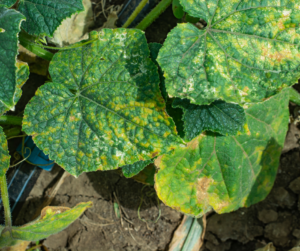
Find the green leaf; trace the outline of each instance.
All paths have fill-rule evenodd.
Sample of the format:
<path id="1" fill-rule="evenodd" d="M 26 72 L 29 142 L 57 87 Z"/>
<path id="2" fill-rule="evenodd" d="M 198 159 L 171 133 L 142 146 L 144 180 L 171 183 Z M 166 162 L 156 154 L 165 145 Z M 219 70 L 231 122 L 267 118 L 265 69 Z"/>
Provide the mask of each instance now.
<path id="1" fill-rule="evenodd" d="M 289 116 L 288 106 L 289 92 L 284 91 L 266 101 L 251 106 L 245 110 L 249 128 L 251 135 L 227 136 L 220 136 L 212 133 L 202 134 L 189 143 L 186 148 L 178 148 L 171 153 L 159 157 L 154 161 L 159 170 L 155 178 L 156 191 L 160 199 L 169 206 L 189 215 L 200 216 L 209 211 L 213 208 L 217 213 L 223 213 L 238 209 L 240 207 L 249 206 L 260 201 L 265 198 L 271 189 L 276 176 L 280 156 L 288 126 Z"/>
<path id="2" fill-rule="evenodd" d="M 151 60 L 157 65 L 160 79 L 160 89 L 163 97 L 166 102 L 166 110 L 168 114 L 172 117 L 176 126 L 179 136 L 183 138 L 184 137 L 183 126 L 182 117 L 183 113 L 181 109 L 175 108 L 172 107 L 172 105 L 173 99 L 170 99 L 166 91 L 165 83 L 165 79 L 161 68 L 158 64 L 156 60 L 160 49 L 161 49 L 162 45 L 158 43 L 149 43 L 150 55 Z"/>
<path id="3" fill-rule="evenodd" d="M 181 0 L 184 9 L 192 16 L 204 19 L 207 23 L 207 28 L 200 30 L 192 24 L 180 24 L 169 33 L 157 59 L 164 72 L 166 80 L 166 88 L 169 94 L 173 96 L 190 99 L 192 103 L 202 105 L 209 104 L 218 99 L 239 104 L 259 102 L 277 93 L 284 87 L 290 86 L 297 82 L 300 75 L 300 16 L 299 1 L 295 0 L 244 1 L 236 0 Z"/>
<path id="4" fill-rule="evenodd" d="M 1 0 L 0 5 L 0 7 L 5 7 L 9 8 L 13 6 L 16 2 L 16 0 Z"/>
<path id="5" fill-rule="evenodd" d="M 0 248 L 6 247 L 11 245 L 18 240 L 31 241 L 37 241 L 46 238 L 51 235 L 57 233 L 61 231 L 67 227 L 72 223 L 88 208 L 92 207 L 92 202 L 83 202 L 71 209 L 67 207 L 54 207 L 48 206 L 43 209 L 41 213 L 41 217 L 38 219 L 25 225 L 11 228 L 12 238 L 9 231 L 2 231 L 0 238 Z"/>
<path id="6" fill-rule="evenodd" d="M 144 184 L 153 186 L 154 184 L 154 176 L 156 172 L 156 168 L 154 164 L 152 164 L 152 163 L 148 165 L 141 171 L 136 175 L 131 178 L 134 179 L 136 181 Z"/>
<path id="7" fill-rule="evenodd" d="M 18 53 L 18 34 L 20 30 L 20 23 L 24 20 L 24 16 L 18 12 L 12 9 L 7 9 L 0 6 L 0 29 L 2 29 L 0 33 L 0 91 L 0 115 L 9 110 L 13 109 L 15 104 L 16 99 L 15 94 L 19 91 L 17 86 L 19 85 L 17 81 L 17 68 L 16 57 Z"/>
<path id="8" fill-rule="evenodd" d="M 182 5 L 181 5 L 179 0 L 173 0 L 172 3 L 172 8 L 174 16 L 178 19 L 181 19 L 184 15 L 184 11 Z"/>
<path id="9" fill-rule="evenodd" d="M 13 97 L 13 101 L 14 105 L 18 102 L 22 94 L 22 90 L 21 89 L 29 77 L 29 67 L 27 63 L 20 61 L 17 60 L 16 65 L 17 69 L 16 74 L 16 83 L 15 92 Z M 0 103 L 0 115 L 1 115 L 7 111 L 7 106 L 4 105 L 4 103 Z"/>
<path id="10" fill-rule="evenodd" d="M 157 58 L 160 48 L 161 50 L 162 44 L 156 43 L 150 43 L 148 44 L 150 51 L 150 57 L 153 62 L 157 65 L 158 69 L 159 76 L 160 80 L 160 87 L 162 95 L 165 101 L 167 100 L 168 96 L 167 92 L 166 91 L 165 82 L 165 78 L 164 78 L 162 70 L 159 65 L 157 61 Z"/>
<path id="11" fill-rule="evenodd" d="M 289 91 L 290 97 L 290 101 L 298 105 L 300 105 L 300 93 L 296 90 L 294 88 L 290 88 L 290 93 Z"/>
<path id="12" fill-rule="evenodd" d="M 122 168 L 123 175 L 127 178 L 130 178 L 136 175 L 142 171 L 145 167 L 151 163 L 153 163 L 153 160 L 149 159 L 151 160 L 141 161 L 139 161 L 135 163 L 130 165 L 126 165 L 120 168 Z"/>
<path id="13" fill-rule="evenodd" d="M 115 169 L 121 166 L 132 164 L 141 160 L 148 160 L 173 149 L 178 145 L 182 144 L 182 140 L 178 137 L 173 120 L 165 113 L 165 104 L 159 89 L 159 79 L 155 64 L 150 60 L 148 47 L 143 31 L 131 29 L 103 29 L 99 34 L 99 39 L 89 44 L 79 48 L 56 53 L 51 61 L 49 70 L 53 83 L 47 83 L 38 89 L 36 95 L 26 107 L 23 122 L 23 130 L 29 135 L 34 135 L 34 140 L 38 147 L 69 172 L 76 176 L 83 172 Z"/>
<path id="14" fill-rule="evenodd" d="M 6 137 L 3 131 L 2 127 L 0 127 L 0 160 L 1 164 L 0 171 L 0 176 L 4 176 L 9 167 L 10 163 L 10 156 L 8 151 L 8 147 Z"/>
<path id="15" fill-rule="evenodd" d="M 243 133 L 248 132 L 248 128 L 246 122 L 246 118 L 245 113 L 243 108 L 238 105 L 227 103 L 223 101 L 218 100 L 209 105 L 204 105 L 200 106 L 192 104 L 186 99 L 183 100 L 176 98 L 173 103 L 173 107 L 181 107 L 184 111 L 183 119 L 184 123 L 185 136 L 188 141 L 192 140 L 194 138 L 204 131 L 210 131 L 219 133 L 223 135 L 235 135 L 239 133 Z"/>
<path id="16" fill-rule="evenodd" d="M 22 22 L 22 28 L 27 32 L 32 35 L 44 35 L 52 37 L 54 32 L 61 23 L 65 19 L 73 14 L 84 10 L 82 0 L 70 0 L 66 1 L 56 0 L 46 0 L 48 1 L 40 0 L 21 0 L 17 9 L 26 16 L 26 22 Z"/>

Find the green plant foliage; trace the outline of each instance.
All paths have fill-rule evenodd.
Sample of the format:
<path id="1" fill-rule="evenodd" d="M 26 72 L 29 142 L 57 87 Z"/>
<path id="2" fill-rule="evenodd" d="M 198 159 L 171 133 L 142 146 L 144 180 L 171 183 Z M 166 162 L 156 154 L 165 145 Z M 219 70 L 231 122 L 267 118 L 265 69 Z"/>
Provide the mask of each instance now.
<path id="1" fill-rule="evenodd" d="M 160 48 L 161 50 L 162 44 L 156 43 L 150 43 L 148 44 L 150 52 L 150 56 L 151 60 L 155 63 L 158 68 L 158 70 L 160 81 L 160 87 L 161 93 L 165 101 L 167 100 L 168 96 L 167 91 L 166 93 L 165 81 L 165 77 L 164 79 L 163 73 L 157 61 L 157 58 Z"/>
<path id="2" fill-rule="evenodd" d="M 259 102 L 275 94 L 284 87 L 290 86 L 296 82 L 300 76 L 300 49 L 299 45 L 300 37 L 299 27 L 300 21 L 300 14 L 299 1 L 295 0 L 244 1 L 236 0 L 180 0 L 186 12 L 192 16 L 204 19 L 207 23 L 207 28 L 200 30 L 192 24 L 180 24 L 170 32 L 160 52 L 157 60 L 165 73 L 167 90 L 169 95 L 190 99 L 192 103 L 201 105 L 208 104 L 218 99 L 239 104 L 250 102 Z"/>
<path id="3" fill-rule="evenodd" d="M 67 207 L 53 207 L 49 206 L 44 208 L 41 213 L 41 217 L 38 219 L 25 225 L 17 227 L 12 227 L 11 230 L 12 237 L 9 230 L 5 231 L 4 226 L 0 227 L 1 232 L 0 241 L 0 248 L 14 245 L 18 240 L 31 241 L 37 241 L 45 238 L 53 234 L 55 234 L 61 231 L 67 227 L 73 222 L 88 208 L 92 207 L 92 202 L 85 202 L 79 204 L 71 209 Z"/>
<path id="4" fill-rule="evenodd" d="M 66 1 L 56 0 L 46 0 L 48 1 L 40 0 L 21 0 L 18 7 L 18 10 L 25 15 L 27 21 L 22 23 L 22 28 L 30 34 L 35 36 L 44 35 L 52 37 L 54 32 L 61 23 L 65 19 L 73 14 L 84 10 L 82 0 L 70 0 Z"/>
<path id="5" fill-rule="evenodd" d="M 15 92 L 13 98 L 13 104 L 15 105 L 21 97 L 22 93 L 21 87 L 24 85 L 27 80 L 29 76 L 29 68 L 26 62 L 17 61 L 16 64 L 17 69 L 16 72 L 16 81 Z M 0 115 L 4 114 L 8 109 L 6 105 L 4 103 L 0 103 Z"/>
<path id="6" fill-rule="evenodd" d="M 4 176 L 9 167 L 10 163 L 10 155 L 9 155 L 7 143 L 5 134 L 4 133 L 2 127 L 0 127 L 0 160 L 1 164 L 0 171 L 0 176 Z"/>
<path id="7" fill-rule="evenodd" d="M 176 18 L 181 19 L 184 15 L 184 11 L 182 5 L 181 5 L 179 0 L 173 0 L 172 3 L 172 7 L 173 13 Z"/>
<path id="8" fill-rule="evenodd" d="M 159 65 L 156 60 L 160 49 L 161 49 L 162 45 L 158 43 L 149 43 L 150 55 L 151 60 L 157 65 L 160 79 L 160 89 L 163 97 L 166 103 L 166 108 L 167 112 L 172 118 L 176 126 L 178 133 L 180 137 L 184 138 L 183 124 L 182 117 L 183 114 L 182 109 L 177 108 L 173 108 L 172 105 L 173 99 L 168 97 L 168 96 L 165 85 L 165 79 L 163 75 L 163 73 Z"/>
<path id="9" fill-rule="evenodd" d="M 248 132 L 245 113 L 243 108 L 238 105 L 228 103 L 219 100 L 215 101 L 209 105 L 203 105 L 201 106 L 192 104 L 186 99 L 183 100 L 176 98 L 173 103 L 173 107 L 181 107 L 184 111 L 183 120 L 184 122 L 185 138 L 189 141 L 198 136 L 201 132 L 209 130 L 210 131 L 219 133 L 223 135 L 234 135 L 243 133 Z"/>
<path id="10" fill-rule="evenodd" d="M 19 96 L 18 84 L 17 75 L 18 68 L 16 62 L 16 57 L 18 53 L 18 34 L 20 30 L 20 23 L 25 19 L 23 15 L 16 11 L 12 9 L 7 9 L 0 6 L 0 29 L 2 29 L 0 33 L 0 53 L 1 57 L 0 66 L 0 106 L 0 115 L 9 110 L 13 109 L 17 98 L 15 95 Z"/>
<path id="11" fill-rule="evenodd" d="M 82 47 L 57 53 L 50 64 L 49 70 L 53 83 L 47 83 L 38 89 L 36 95 L 26 107 L 23 122 L 23 130 L 29 135 L 33 135 L 35 144 L 70 173 L 76 176 L 83 172 L 114 169 L 126 165 L 132 164 L 138 161 L 151 159 L 156 156 L 167 152 L 182 144 L 182 140 L 178 137 L 173 120 L 165 113 L 165 104 L 159 89 L 159 79 L 156 66 L 149 58 L 149 51 L 143 31 L 131 29 L 103 29 L 99 34 L 93 33 L 98 40 Z"/>
<path id="12" fill-rule="evenodd" d="M 9 8 L 15 4 L 16 0 L 1 0 L 0 5 L 0 7 L 5 7 Z"/>
<path id="13" fill-rule="evenodd" d="M 289 99 L 289 89 L 261 103 L 255 104 L 245 110 L 247 121 L 251 135 L 221 136 L 211 133 L 201 134 L 189 143 L 186 148 L 179 148 L 171 153 L 158 157 L 154 162 L 159 169 L 155 179 L 156 190 L 160 199 L 169 206 L 190 215 L 200 216 L 209 211 L 213 208 L 217 213 L 223 213 L 238 209 L 240 207 L 249 206 L 265 198 L 271 189 L 277 172 L 281 150 L 283 146 L 289 119 L 288 103 Z"/>
<path id="14" fill-rule="evenodd" d="M 151 160 L 141 161 L 139 161 L 135 163 L 130 165 L 126 165 L 122 167 L 122 170 L 123 174 L 126 178 L 130 178 L 136 175 L 140 172 L 148 165 L 151 163 L 153 163 L 153 160 L 149 159 Z"/>
<path id="15" fill-rule="evenodd" d="M 140 172 L 136 175 L 132 177 L 135 180 L 141 183 L 148 185 L 154 186 L 154 176 L 156 172 L 156 168 L 154 164 L 153 165 L 152 163 L 147 166 Z"/>

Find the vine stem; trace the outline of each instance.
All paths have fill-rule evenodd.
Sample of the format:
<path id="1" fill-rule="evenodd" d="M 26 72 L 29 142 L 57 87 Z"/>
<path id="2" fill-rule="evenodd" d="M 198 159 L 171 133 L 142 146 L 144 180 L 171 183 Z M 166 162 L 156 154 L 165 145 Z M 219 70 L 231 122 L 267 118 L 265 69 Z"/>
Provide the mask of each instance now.
<path id="1" fill-rule="evenodd" d="M 144 30 L 157 18 L 158 18 L 161 13 L 165 11 L 168 6 L 172 3 L 172 0 L 162 0 L 142 21 L 138 24 L 135 28 L 139 29 Z"/>
<path id="2" fill-rule="evenodd" d="M 19 38 L 20 44 L 25 48 L 36 55 L 48 61 L 51 61 L 53 57 L 53 53 L 49 52 L 50 51 L 45 50 L 41 47 L 36 45 L 36 44 L 31 42 L 30 40 L 26 39 L 26 36 L 21 33 L 20 32 Z"/>
<path id="3" fill-rule="evenodd" d="M 142 0 L 131 15 L 130 16 L 122 27 L 123 28 L 127 28 L 134 20 L 144 7 L 147 4 L 148 0 Z"/>
<path id="4" fill-rule="evenodd" d="M 0 117 L 0 124 L 11 125 L 17 125 L 21 126 L 22 124 L 22 120 L 23 118 L 21 117 L 9 115 L 3 115 L 1 116 Z"/>
<path id="5" fill-rule="evenodd" d="M 7 185 L 6 177 L 5 174 L 1 176 L 0 177 L 0 182 L 1 196 L 4 208 L 5 224 L 6 227 L 11 227 L 12 225 L 11 218 L 11 214 L 9 200 Z"/>

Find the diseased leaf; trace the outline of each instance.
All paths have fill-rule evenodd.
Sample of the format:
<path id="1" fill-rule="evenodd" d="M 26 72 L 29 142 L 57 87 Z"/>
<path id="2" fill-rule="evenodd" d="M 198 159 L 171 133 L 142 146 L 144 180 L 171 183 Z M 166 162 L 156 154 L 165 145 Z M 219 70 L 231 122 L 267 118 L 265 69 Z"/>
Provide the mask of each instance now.
<path id="1" fill-rule="evenodd" d="M 183 119 L 184 123 L 185 136 L 188 141 L 192 140 L 194 138 L 204 131 L 210 131 L 219 133 L 223 135 L 235 135 L 239 133 L 243 133 L 247 132 L 246 116 L 243 108 L 238 105 L 228 103 L 219 100 L 215 101 L 209 105 L 202 105 L 202 106 L 191 104 L 187 98 L 183 100 L 176 98 L 173 103 L 173 107 L 181 107 L 184 111 Z"/>
<path id="2" fill-rule="evenodd" d="M 15 105 L 19 100 L 22 94 L 22 90 L 21 89 L 29 77 L 29 68 L 27 64 L 28 63 L 22 62 L 17 60 L 16 65 L 17 69 L 16 74 L 16 81 L 15 92 L 13 98 L 13 104 Z M 4 103 L 0 103 L 0 115 L 1 115 L 7 111 L 7 106 L 4 105 Z"/>
<path id="3" fill-rule="evenodd" d="M 16 57 L 18 53 L 18 34 L 20 30 L 20 23 L 25 19 L 22 14 L 12 9 L 7 9 L 0 6 L 0 29 L 2 29 L 0 33 L 0 85 L 0 115 L 9 110 L 13 109 L 16 101 L 15 93 L 20 91 L 18 89 L 17 76 L 17 72 Z"/>
<path id="4" fill-rule="evenodd" d="M 140 172 L 148 165 L 151 163 L 153 163 L 153 160 L 149 159 L 151 160 L 141 161 L 139 161 L 135 163 L 130 165 L 126 165 L 120 168 L 122 168 L 123 175 L 127 178 L 130 178 L 136 175 Z"/>
<path id="5" fill-rule="evenodd" d="M 0 127 L 0 161 L 1 165 L 0 170 L 0 176 L 4 176 L 9 167 L 10 163 L 10 156 L 8 151 L 8 147 L 6 137 L 1 126 Z"/>
<path id="6" fill-rule="evenodd" d="M 72 223 L 88 208 L 92 207 L 92 202 L 83 202 L 71 209 L 67 207 L 56 207 L 48 206 L 43 209 L 41 213 L 41 217 L 38 219 L 25 225 L 11 228 L 12 238 L 9 231 L 2 231 L 0 238 L 0 248 L 12 245 L 16 240 L 33 241 L 37 241 L 45 238 L 53 234 L 55 234 L 61 231 L 67 227 Z"/>
<path id="7" fill-rule="evenodd" d="M 186 12 L 195 17 L 202 18 L 207 22 L 207 28 L 200 30 L 191 24 L 180 24 L 169 33 L 157 59 L 164 72 L 166 80 L 166 88 L 169 94 L 173 96 L 190 99 L 192 103 L 202 105 L 209 104 L 218 99 L 239 104 L 259 102 L 275 94 L 283 88 L 295 84 L 300 76 L 300 17 L 299 0 L 282 0 L 256 1 L 236 0 L 231 1 L 225 0 L 180 0 Z"/>
<path id="8" fill-rule="evenodd" d="M 265 198 L 271 189 L 277 172 L 281 150 L 283 146 L 289 119 L 288 103 L 289 99 L 289 90 L 285 90 L 266 101 L 251 106 L 245 110 L 248 125 L 251 135 L 227 136 L 219 136 L 213 133 L 201 134 L 189 143 L 186 148 L 178 148 L 170 154 L 166 154 L 157 158 L 154 162 L 159 169 L 155 177 L 155 184 L 157 193 L 160 199 L 169 206 L 189 215 L 200 216 L 209 211 L 213 208 L 217 213 L 223 213 L 238 209 L 240 207 L 249 206 L 260 201 Z"/>
<path id="9" fill-rule="evenodd" d="M 16 2 L 16 0 L 1 0 L 0 3 L 0 7 L 4 7 L 9 8 L 13 6 Z"/>
<path id="10" fill-rule="evenodd" d="M 132 164 L 141 160 L 148 160 L 173 149 L 183 141 L 177 136 L 174 121 L 165 113 L 165 104 L 159 89 L 159 80 L 156 67 L 149 57 L 148 47 L 143 31 L 131 29 L 104 29 L 99 32 L 99 40 L 79 48 L 56 53 L 50 64 L 49 70 L 53 83 L 47 83 L 38 89 L 36 95 L 26 107 L 23 122 L 23 130 L 29 135 L 34 135 L 34 140 L 37 145 L 41 149 L 60 165 L 73 175 L 78 176 L 81 172 L 116 169 L 120 166 Z"/>
<path id="11" fill-rule="evenodd" d="M 66 1 L 56 0 L 47 1 L 43 0 L 23 0 L 19 2 L 18 10 L 25 15 L 27 21 L 22 23 L 22 28 L 29 34 L 38 36 L 40 35 L 44 35 L 52 37 L 54 32 L 61 23 L 65 19 L 73 14 L 84 10 L 82 0 L 70 0 Z"/>

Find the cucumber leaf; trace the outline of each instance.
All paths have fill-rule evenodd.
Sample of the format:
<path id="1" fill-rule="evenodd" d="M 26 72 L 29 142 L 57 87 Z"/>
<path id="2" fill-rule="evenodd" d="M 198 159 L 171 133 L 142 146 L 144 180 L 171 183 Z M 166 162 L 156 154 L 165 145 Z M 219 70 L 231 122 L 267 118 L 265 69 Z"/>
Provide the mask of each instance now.
<path id="1" fill-rule="evenodd" d="M 151 163 L 151 164 L 148 165 L 141 171 L 136 175 L 131 178 L 135 180 L 136 181 L 142 183 L 142 184 L 154 186 L 154 177 L 156 170 L 156 169 L 155 165 Z"/>
<path id="2" fill-rule="evenodd" d="M 20 98 L 22 94 L 22 90 L 21 89 L 27 80 L 29 76 L 29 68 L 27 63 L 17 60 L 16 65 L 17 69 L 16 74 L 16 83 L 15 92 L 13 97 L 13 101 L 14 105 L 17 103 Z M 8 110 L 7 106 L 4 105 L 4 103 L 0 103 L 0 116 Z"/>
<path id="3" fill-rule="evenodd" d="M 53 83 L 47 83 L 38 89 L 36 95 L 26 107 L 23 122 L 23 130 L 29 135 L 33 135 L 35 144 L 70 173 L 76 176 L 83 172 L 115 169 L 121 166 L 132 164 L 138 161 L 145 161 L 172 150 L 183 142 L 177 135 L 174 123 L 165 111 L 165 104 L 159 89 L 159 79 L 156 66 L 150 59 L 148 46 L 143 31 L 131 29 L 103 29 L 97 35 L 94 31 L 93 35 L 100 39 L 82 47 L 56 53 L 50 63 L 49 70 Z"/>
<path id="4" fill-rule="evenodd" d="M 145 167 L 151 163 L 155 162 L 154 161 L 150 159 L 150 160 L 143 161 L 139 161 L 135 163 L 130 165 L 126 165 L 120 168 L 122 168 L 123 175 L 127 178 L 130 178 L 136 175 L 142 171 Z"/>
<path id="5" fill-rule="evenodd" d="M 156 43 L 150 43 L 148 44 L 150 52 L 150 57 L 153 62 L 157 65 L 158 69 L 159 76 L 160 80 L 160 87 L 162 95 L 165 101 L 167 101 L 168 95 L 166 91 L 165 83 L 165 79 L 163 75 L 162 69 L 160 67 L 157 61 L 157 58 L 160 48 L 161 50 L 162 44 Z"/>
<path id="6" fill-rule="evenodd" d="M 5 7 L 9 8 L 15 4 L 16 2 L 16 0 L 1 0 L 0 5 L 0 7 Z"/>
<path id="7" fill-rule="evenodd" d="M 223 135 L 234 135 L 248 132 L 245 113 L 243 108 L 238 105 L 234 104 L 227 103 L 223 101 L 219 100 L 215 101 L 209 105 L 202 105 L 202 106 L 191 104 L 188 99 L 183 99 L 183 100 L 176 98 L 173 103 L 173 107 L 181 107 L 184 111 L 183 120 L 184 122 L 185 138 L 189 141 L 198 136 L 201 132 L 209 130 L 210 131 L 219 133 Z"/>
<path id="8" fill-rule="evenodd" d="M 0 248 L 11 246 L 19 240 L 30 241 L 37 241 L 46 238 L 51 235 L 57 233 L 61 231 L 67 227 L 72 223 L 88 208 L 92 207 L 92 202 L 84 202 L 77 205 L 71 209 L 67 207 L 57 207 L 47 206 L 42 210 L 40 218 L 34 221 L 22 226 L 16 227 L 11 228 L 12 237 L 9 231 L 2 231 L 0 238 Z"/>
<path id="9" fill-rule="evenodd" d="M 248 125 L 251 135 L 246 134 L 235 136 L 222 136 L 212 133 L 201 134 L 189 143 L 186 148 L 178 148 L 171 153 L 160 156 L 155 160 L 155 164 L 159 169 L 155 177 L 155 185 L 158 196 L 167 205 L 188 214 L 198 217 L 213 209 L 218 213 L 223 213 L 238 209 L 240 207 L 249 206 L 264 199 L 272 188 L 276 175 L 280 156 L 288 127 L 289 115 L 288 107 L 289 97 L 289 88 L 279 93 L 266 101 L 252 105 L 245 110 Z"/>
<path id="10" fill-rule="evenodd" d="M 278 92 L 283 88 L 295 84 L 300 76 L 300 17 L 299 0 L 271 0 L 267 1 L 225 0 L 181 0 L 184 9 L 192 16 L 204 19 L 207 23 L 207 28 L 200 30 L 192 24 L 180 24 L 170 32 L 160 52 L 157 60 L 165 74 L 167 92 L 172 96 L 190 99 L 192 103 L 202 105 L 209 104 L 218 99 L 239 104 L 260 102 Z"/>
<path id="11" fill-rule="evenodd" d="M 10 156 L 8 151 L 8 147 L 6 137 L 1 126 L 0 127 L 0 159 L 1 163 L 0 172 L 0 176 L 4 176 L 9 167 L 10 163 Z"/>
<path id="12" fill-rule="evenodd" d="M 7 9 L 3 7 L 0 7 L 0 59 L 0 91 L 0 115 L 9 110 L 13 110 L 17 99 L 14 95 L 19 95 L 20 90 L 18 90 L 18 69 L 16 59 L 18 52 L 18 34 L 20 31 L 20 23 L 25 19 L 22 14 L 12 9 Z"/>
<path id="13" fill-rule="evenodd" d="M 42 0 L 21 0 L 18 7 L 18 10 L 25 15 L 27 21 L 22 23 L 22 28 L 28 33 L 35 36 L 44 35 L 52 37 L 54 32 L 61 23 L 65 19 L 73 14 L 84 10 L 82 0 L 70 0 L 66 1 L 56 0 L 50 0 L 46 1 Z"/>

